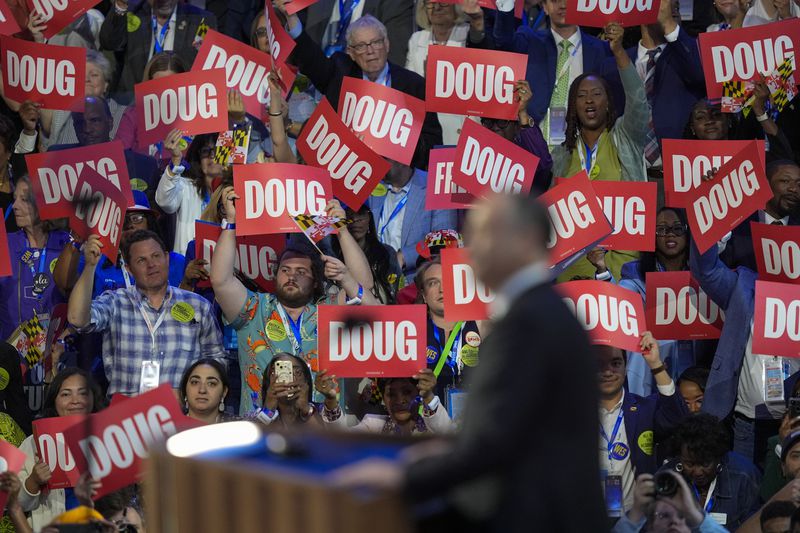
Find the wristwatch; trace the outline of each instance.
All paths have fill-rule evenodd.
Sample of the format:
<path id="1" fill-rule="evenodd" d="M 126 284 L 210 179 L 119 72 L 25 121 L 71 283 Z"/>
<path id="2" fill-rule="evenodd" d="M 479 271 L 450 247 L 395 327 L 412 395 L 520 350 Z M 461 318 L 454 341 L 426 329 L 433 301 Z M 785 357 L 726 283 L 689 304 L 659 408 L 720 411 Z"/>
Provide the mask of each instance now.
<path id="1" fill-rule="evenodd" d="M 524 122 L 520 119 L 520 126 L 524 128 L 529 128 L 534 126 L 535 122 L 532 116 L 528 116 L 528 120 Z"/>

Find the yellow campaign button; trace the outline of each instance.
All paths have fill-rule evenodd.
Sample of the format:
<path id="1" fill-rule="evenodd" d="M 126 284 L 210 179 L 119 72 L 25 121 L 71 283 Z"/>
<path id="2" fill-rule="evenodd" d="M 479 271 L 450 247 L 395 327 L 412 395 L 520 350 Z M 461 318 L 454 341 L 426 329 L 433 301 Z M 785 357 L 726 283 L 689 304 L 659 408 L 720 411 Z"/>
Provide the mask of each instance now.
<path id="1" fill-rule="evenodd" d="M 384 184 L 379 182 L 370 195 L 378 197 L 387 195 L 388 190 Z"/>
<path id="2" fill-rule="evenodd" d="M 178 321 L 183 323 L 187 323 L 193 319 L 195 315 L 195 311 L 193 307 L 189 304 L 185 302 L 176 302 L 173 306 L 171 310 L 171 314 L 174 319 Z"/>
<path id="3" fill-rule="evenodd" d="M 127 27 L 127 32 L 131 33 L 135 32 L 141 25 L 141 19 L 137 16 L 131 13 L 127 13 L 126 17 Z"/>
<path id="4" fill-rule="evenodd" d="M 266 331 L 267 337 L 271 340 L 275 342 L 279 342 L 285 340 L 287 336 L 283 323 L 276 319 L 272 319 L 267 322 Z"/>

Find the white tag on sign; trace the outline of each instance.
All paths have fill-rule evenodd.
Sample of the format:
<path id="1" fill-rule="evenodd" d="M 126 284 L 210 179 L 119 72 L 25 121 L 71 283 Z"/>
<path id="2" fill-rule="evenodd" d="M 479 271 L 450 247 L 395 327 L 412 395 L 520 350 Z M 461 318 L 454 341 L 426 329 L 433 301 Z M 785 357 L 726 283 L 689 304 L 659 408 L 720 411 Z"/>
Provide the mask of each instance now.
<path id="1" fill-rule="evenodd" d="M 772 357 L 764 360 L 764 399 L 765 403 L 784 402 L 784 380 L 782 358 L 778 357 Z"/>
<path id="2" fill-rule="evenodd" d="M 159 385 L 160 371 L 160 363 L 157 361 L 143 361 L 142 364 L 141 377 L 139 393 L 141 394 L 157 388 Z"/>
<path id="3" fill-rule="evenodd" d="M 549 120 L 549 144 L 552 146 L 560 145 L 566 140 L 566 108 L 559 107 L 548 108 Z"/>

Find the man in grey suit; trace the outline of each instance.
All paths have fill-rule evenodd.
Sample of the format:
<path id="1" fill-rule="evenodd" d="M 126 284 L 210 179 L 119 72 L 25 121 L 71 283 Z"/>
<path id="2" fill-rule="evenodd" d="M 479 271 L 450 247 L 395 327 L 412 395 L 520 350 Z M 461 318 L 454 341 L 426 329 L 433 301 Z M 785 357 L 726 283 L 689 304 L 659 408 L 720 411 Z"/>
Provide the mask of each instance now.
<path id="1" fill-rule="evenodd" d="M 366 460 L 337 473 L 341 485 L 402 490 L 409 503 L 422 503 L 427 510 L 441 503 L 447 511 L 419 528 L 423 531 L 443 531 L 520 533 L 533 531 L 585 533 L 607 531 L 599 471 L 598 443 L 599 437 L 596 357 L 585 332 L 550 284 L 546 246 L 551 226 L 545 209 L 531 198 L 503 196 L 489 199 L 470 211 L 465 232 L 476 275 L 495 293 L 493 329 L 481 346 L 481 364 L 476 368 L 465 408 L 463 428 L 449 447 L 437 442 L 420 444 L 406 450 L 405 464 L 379 459 Z"/>
<path id="2" fill-rule="evenodd" d="M 345 36 L 346 25 L 342 28 L 341 21 L 351 22 L 364 15 L 372 15 L 385 25 L 390 43 L 389 61 L 401 66 L 405 65 L 409 39 L 414 30 L 414 0 L 320 0 L 307 8 L 304 23 L 305 30 L 309 37 L 323 49 L 329 51 L 328 57 L 335 51 L 344 51 L 344 41 L 340 38 Z M 345 16 L 341 16 L 341 7 Z M 343 48 L 336 49 L 337 44 Z"/>
<path id="3" fill-rule="evenodd" d="M 419 255 L 415 246 L 430 232 L 445 229 L 457 229 L 456 210 L 439 210 L 431 211 L 424 209 L 427 185 L 427 172 L 387 159 L 392 165 L 382 183 L 378 185 L 367 201 L 375 220 L 378 239 L 396 250 L 398 262 L 408 282 L 412 282 L 416 269 L 416 262 Z"/>

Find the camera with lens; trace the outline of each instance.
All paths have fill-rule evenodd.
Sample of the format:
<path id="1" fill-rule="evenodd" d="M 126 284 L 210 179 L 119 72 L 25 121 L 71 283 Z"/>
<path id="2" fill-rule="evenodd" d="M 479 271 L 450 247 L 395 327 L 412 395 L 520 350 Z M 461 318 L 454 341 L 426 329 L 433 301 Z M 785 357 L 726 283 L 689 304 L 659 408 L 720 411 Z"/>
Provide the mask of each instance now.
<path id="1" fill-rule="evenodd" d="M 665 497 L 670 497 L 675 495 L 678 490 L 678 482 L 670 472 L 660 472 L 655 477 L 655 484 L 656 496 Z"/>

